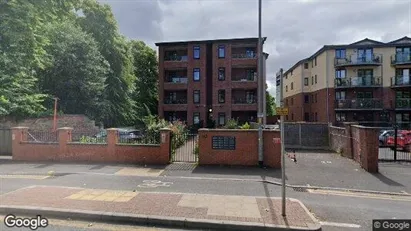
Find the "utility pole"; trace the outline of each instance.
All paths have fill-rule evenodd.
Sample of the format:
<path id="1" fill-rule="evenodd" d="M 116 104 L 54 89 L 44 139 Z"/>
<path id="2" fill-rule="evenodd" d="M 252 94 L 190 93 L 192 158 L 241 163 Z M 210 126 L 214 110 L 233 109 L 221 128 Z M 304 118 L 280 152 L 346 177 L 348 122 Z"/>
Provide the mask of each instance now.
<path id="1" fill-rule="evenodd" d="M 263 108 L 262 104 L 263 104 L 262 92 L 265 84 L 263 82 L 263 58 L 262 33 L 261 25 L 262 23 L 262 0 L 259 0 L 258 3 L 258 81 L 257 79 L 258 87 L 258 111 L 257 115 L 258 119 L 258 155 L 259 165 L 262 166 L 263 164 L 263 129 L 262 131 L 264 113 L 263 112 Z"/>
<path id="2" fill-rule="evenodd" d="M 286 217 L 286 196 L 285 177 L 285 154 L 284 135 L 284 115 L 281 115 L 280 120 L 280 129 L 281 149 L 281 160 L 282 180 L 282 216 Z M 281 67 L 280 72 L 280 107 L 284 109 L 283 90 L 283 70 Z"/>

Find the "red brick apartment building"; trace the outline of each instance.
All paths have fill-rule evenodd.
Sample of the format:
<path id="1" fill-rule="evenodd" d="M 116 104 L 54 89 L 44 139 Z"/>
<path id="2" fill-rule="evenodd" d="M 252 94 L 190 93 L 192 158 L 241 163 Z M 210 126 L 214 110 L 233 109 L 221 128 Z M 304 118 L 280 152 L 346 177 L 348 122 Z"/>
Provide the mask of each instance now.
<path id="1" fill-rule="evenodd" d="M 240 123 L 256 121 L 257 117 L 257 86 L 258 54 L 258 38 L 240 38 L 236 39 L 228 39 L 193 41 L 169 42 L 155 43 L 159 48 L 159 116 L 169 121 L 178 120 L 186 121 L 188 125 L 198 124 L 202 127 L 206 125 L 208 121 L 214 120 L 217 126 L 224 125 L 229 118 L 238 119 Z M 265 61 L 269 55 L 265 53 L 263 71 L 265 79 Z"/>
<path id="2" fill-rule="evenodd" d="M 289 114 L 286 118 L 287 121 L 327 122 L 337 124 L 344 122 L 355 121 L 365 124 L 378 125 L 396 122 L 400 123 L 409 124 L 411 115 L 411 84 L 410 80 L 411 58 L 411 38 L 405 37 L 386 43 L 373 40 L 367 38 L 348 45 L 326 45 L 311 56 L 298 62 L 283 74 L 284 82 L 283 89 L 285 106 L 289 107 Z M 279 85 L 279 78 L 275 84 Z"/>

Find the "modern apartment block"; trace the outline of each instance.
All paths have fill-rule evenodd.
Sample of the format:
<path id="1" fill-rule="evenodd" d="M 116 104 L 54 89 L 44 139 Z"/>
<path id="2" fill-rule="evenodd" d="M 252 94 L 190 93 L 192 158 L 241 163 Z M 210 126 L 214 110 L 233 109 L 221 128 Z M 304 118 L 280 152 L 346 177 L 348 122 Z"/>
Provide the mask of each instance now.
<path id="1" fill-rule="evenodd" d="M 411 84 L 410 79 L 411 57 L 411 38 L 405 37 L 386 43 L 372 40 L 367 38 L 348 45 L 326 45 L 311 56 L 298 62 L 283 74 L 284 83 L 283 88 L 285 106 L 289 108 L 289 114 L 286 118 L 287 121 L 327 122 L 337 124 L 342 122 L 357 121 L 361 123 L 380 125 L 386 123 L 409 123 L 411 114 Z"/>
<path id="2" fill-rule="evenodd" d="M 228 39 L 155 43 L 159 48 L 159 116 L 169 121 L 179 120 L 186 121 L 188 125 L 196 124 L 203 127 L 210 121 L 214 120 L 217 126 L 224 125 L 229 118 L 236 118 L 240 123 L 256 121 L 258 108 L 257 99 L 258 42 L 258 38 L 240 38 L 238 39 Z M 263 76 L 265 84 L 265 61 L 269 55 L 264 53 Z"/>

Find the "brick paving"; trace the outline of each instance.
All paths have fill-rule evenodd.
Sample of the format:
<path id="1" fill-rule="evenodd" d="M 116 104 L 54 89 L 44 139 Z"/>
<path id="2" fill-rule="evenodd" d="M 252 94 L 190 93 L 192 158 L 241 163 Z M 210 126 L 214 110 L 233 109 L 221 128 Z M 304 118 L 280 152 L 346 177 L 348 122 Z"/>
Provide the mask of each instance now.
<path id="1" fill-rule="evenodd" d="M 276 225 L 283 225 L 307 228 L 316 225 L 316 221 L 312 217 L 299 201 L 292 199 L 287 200 L 287 216 L 285 220 L 281 215 L 281 202 L 280 198 L 273 198 L 238 196 L 214 195 L 171 193 L 140 192 L 75 188 L 48 186 L 36 186 L 17 190 L 4 195 L 0 196 L 0 205 L 9 207 L 18 206 L 32 206 L 45 208 L 85 210 L 89 211 L 104 212 L 122 213 L 159 216 L 174 218 L 191 218 L 224 221 L 232 221 L 249 222 Z"/>

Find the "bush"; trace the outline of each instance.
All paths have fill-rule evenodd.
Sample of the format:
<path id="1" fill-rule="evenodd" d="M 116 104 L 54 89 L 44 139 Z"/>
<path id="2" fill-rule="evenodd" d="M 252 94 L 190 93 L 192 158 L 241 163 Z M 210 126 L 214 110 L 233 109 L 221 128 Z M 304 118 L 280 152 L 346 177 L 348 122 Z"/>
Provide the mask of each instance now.
<path id="1" fill-rule="evenodd" d="M 240 127 L 242 129 L 250 129 L 251 127 L 249 123 L 247 122 Z"/>
<path id="2" fill-rule="evenodd" d="M 99 139 L 93 137 L 85 136 L 81 136 L 80 139 L 80 143 L 102 143 L 99 140 Z"/>
<path id="3" fill-rule="evenodd" d="M 194 153 L 197 157 L 199 153 L 199 146 L 197 142 L 195 146 Z"/>
<path id="4" fill-rule="evenodd" d="M 229 119 L 226 124 L 223 128 L 230 129 L 236 129 L 240 126 L 238 126 L 238 121 L 234 119 Z"/>

